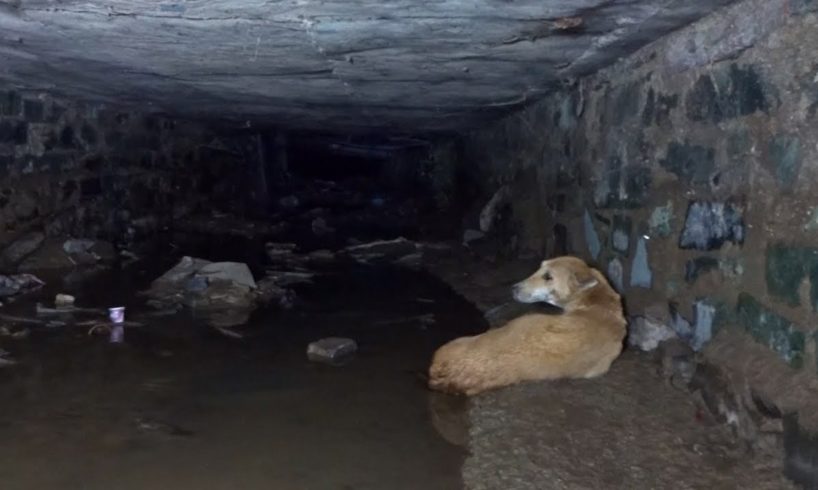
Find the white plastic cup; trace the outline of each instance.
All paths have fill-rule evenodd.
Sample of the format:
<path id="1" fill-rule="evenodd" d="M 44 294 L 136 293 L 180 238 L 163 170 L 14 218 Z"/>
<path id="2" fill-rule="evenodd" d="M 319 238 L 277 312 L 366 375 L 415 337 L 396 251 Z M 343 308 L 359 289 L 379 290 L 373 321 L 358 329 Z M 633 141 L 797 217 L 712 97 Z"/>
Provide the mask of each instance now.
<path id="1" fill-rule="evenodd" d="M 119 324 L 124 323 L 125 307 L 114 307 L 109 309 L 109 318 L 111 322 L 115 324 Z"/>

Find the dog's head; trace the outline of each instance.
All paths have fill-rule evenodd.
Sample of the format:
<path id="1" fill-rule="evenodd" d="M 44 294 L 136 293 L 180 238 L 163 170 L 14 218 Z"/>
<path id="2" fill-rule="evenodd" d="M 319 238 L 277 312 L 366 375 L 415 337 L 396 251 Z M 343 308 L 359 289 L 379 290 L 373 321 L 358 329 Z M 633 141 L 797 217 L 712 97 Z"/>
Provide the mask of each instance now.
<path id="1" fill-rule="evenodd" d="M 515 300 L 525 303 L 545 302 L 561 308 L 571 302 L 578 293 L 589 289 L 598 284 L 598 280 L 592 272 L 591 268 L 583 261 L 575 257 L 566 256 L 544 261 L 536 272 L 531 276 L 513 286 L 513 295 Z"/>

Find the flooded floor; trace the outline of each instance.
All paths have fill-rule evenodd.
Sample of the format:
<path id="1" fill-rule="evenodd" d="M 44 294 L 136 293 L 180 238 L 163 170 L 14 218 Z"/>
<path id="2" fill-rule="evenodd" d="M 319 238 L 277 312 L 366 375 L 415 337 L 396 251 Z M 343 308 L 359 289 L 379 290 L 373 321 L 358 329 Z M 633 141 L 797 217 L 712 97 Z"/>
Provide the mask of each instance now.
<path id="1" fill-rule="evenodd" d="M 748 453 L 725 426 L 706 421 L 690 397 L 666 383 L 649 357 L 626 351 L 607 375 L 597 379 L 524 384 L 488 393 L 470 401 L 428 392 L 421 377 L 435 348 L 453 337 L 485 330 L 488 325 L 479 310 L 508 302 L 508 285 L 529 273 L 529 263 L 494 265 L 469 261 L 459 252 L 433 259 L 435 273 L 450 285 L 418 271 L 339 264 L 320 271 L 313 284 L 296 287 L 298 300 L 292 310 L 269 308 L 256 311 L 239 339 L 226 336 L 183 312 L 172 316 L 153 316 L 138 294 L 185 253 L 212 260 L 237 260 L 252 264 L 257 278 L 264 273 L 263 244 L 232 245 L 221 241 L 199 241 L 195 246 L 181 243 L 120 273 L 108 272 L 74 286 L 64 286 L 59 278 L 48 278 L 48 287 L 2 308 L 2 314 L 33 317 L 36 302 L 50 303 L 58 291 L 74 294 L 81 307 L 127 306 L 126 319 L 144 322 L 145 326 L 126 329 L 124 344 L 110 344 L 106 335 L 90 336 L 86 326 L 31 326 L 28 338 L 0 337 L 0 348 L 10 351 L 19 364 L 0 369 L 0 479 L 1 489 L 137 489 L 416 490 L 521 490 L 619 488 L 792 489 L 781 473 L 780 455 Z M 355 338 L 360 350 L 349 362 L 336 367 L 307 361 L 306 344 L 329 335 Z"/>
<path id="2" fill-rule="evenodd" d="M 271 309 L 256 312 L 250 324 L 242 328 L 245 339 L 228 338 L 184 315 L 148 319 L 136 292 L 175 259 L 169 257 L 150 269 L 117 276 L 110 274 L 90 280 L 83 289 L 60 290 L 59 285 L 49 287 L 33 297 L 7 307 L 4 312 L 30 313 L 36 300 L 45 301 L 57 292 L 76 293 L 78 305 L 90 308 L 127 304 L 126 318 L 146 320 L 147 326 L 127 329 L 124 345 L 108 344 L 106 336 L 89 336 L 82 327 L 32 328 L 28 339 L 0 339 L 19 363 L 0 372 L 0 485 L 4 489 L 279 489 L 461 489 L 460 470 L 465 451 L 445 440 L 434 428 L 429 411 L 429 395 L 417 373 L 424 371 L 434 349 L 452 336 L 486 328 L 481 315 L 441 283 L 418 272 L 349 267 L 320 276 L 314 285 L 298 288 L 299 302 L 291 311 Z M 306 361 L 306 344 L 326 336 L 349 336 L 359 343 L 359 354 L 344 366 L 329 366 Z M 208 257 L 241 260 L 246 257 Z"/>

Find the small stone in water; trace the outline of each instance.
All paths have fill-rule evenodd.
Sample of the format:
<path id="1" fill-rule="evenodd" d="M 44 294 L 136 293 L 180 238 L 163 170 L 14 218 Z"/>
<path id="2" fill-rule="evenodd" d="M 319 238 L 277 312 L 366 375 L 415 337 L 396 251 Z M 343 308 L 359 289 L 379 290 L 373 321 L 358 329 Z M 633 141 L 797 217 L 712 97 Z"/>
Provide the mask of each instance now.
<path id="1" fill-rule="evenodd" d="M 59 308 L 60 307 L 69 307 L 74 305 L 75 301 L 75 297 L 70 295 L 64 294 L 57 294 L 55 298 L 55 306 Z"/>
<path id="2" fill-rule="evenodd" d="M 357 345 L 355 341 L 347 338 L 329 337 L 310 343 L 307 349 L 307 356 L 310 361 L 317 362 L 329 362 L 327 363 L 337 362 L 353 354 L 357 351 Z"/>

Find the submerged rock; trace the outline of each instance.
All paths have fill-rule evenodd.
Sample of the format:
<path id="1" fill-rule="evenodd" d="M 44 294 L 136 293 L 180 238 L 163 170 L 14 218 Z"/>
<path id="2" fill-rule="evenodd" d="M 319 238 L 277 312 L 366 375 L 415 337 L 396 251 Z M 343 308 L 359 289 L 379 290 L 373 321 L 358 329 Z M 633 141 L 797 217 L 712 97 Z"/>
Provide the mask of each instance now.
<path id="1" fill-rule="evenodd" d="M 153 282 L 150 289 L 144 293 L 151 298 L 150 305 L 162 309 L 183 305 L 193 310 L 194 315 L 204 320 L 212 326 L 228 327 L 246 323 L 252 313 L 260 304 L 278 299 L 281 306 L 287 303 L 283 300 L 289 297 L 289 291 L 267 281 L 257 284 L 247 264 L 235 262 L 214 262 L 186 256 L 175 266 Z"/>
<path id="2" fill-rule="evenodd" d="M 357 351 L 357 344 L 353 339 L 334 337 L 329 337 L 310 343 L 307 349 L 307 356 L 309 360 L 314 362 L 335 363 L 346 359 Z"/>

